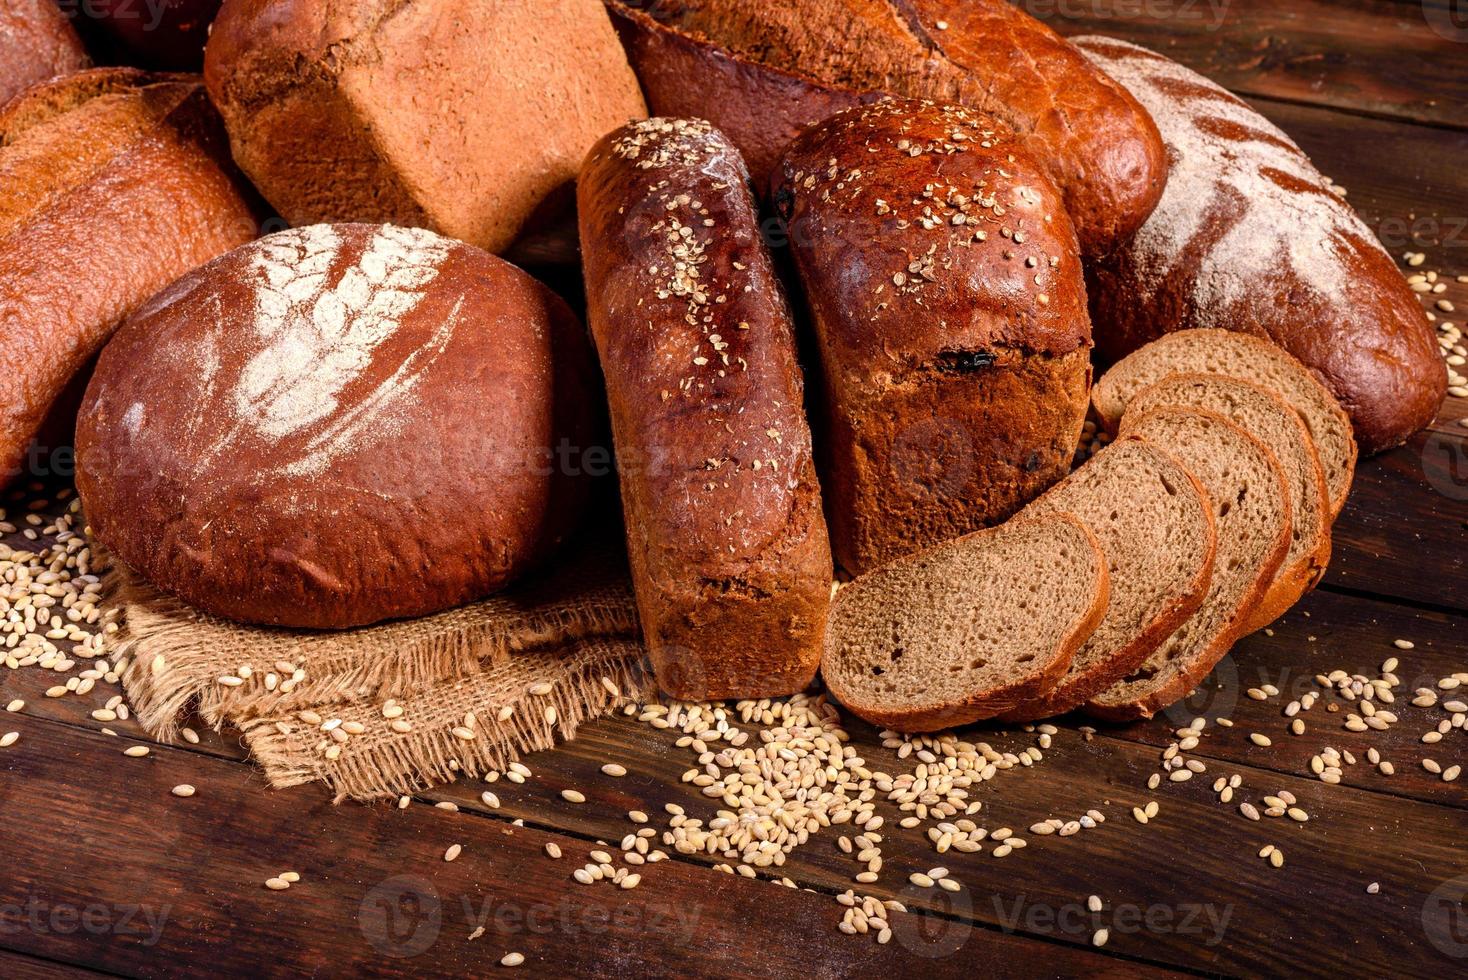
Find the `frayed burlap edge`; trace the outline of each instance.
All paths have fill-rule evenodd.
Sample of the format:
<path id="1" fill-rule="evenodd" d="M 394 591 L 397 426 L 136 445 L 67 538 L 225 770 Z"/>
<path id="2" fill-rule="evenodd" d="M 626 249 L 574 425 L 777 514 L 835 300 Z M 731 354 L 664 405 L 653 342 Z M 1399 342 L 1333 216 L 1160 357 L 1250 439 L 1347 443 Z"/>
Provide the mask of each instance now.
<path id="1" fill-rule="evenodd" d="M 265 715 L 239 723 L 252 756 L 262 765 L 272 786 L 283 787 L 315 781 L 326 782 L 340 799 L 368 800 L 414 793 L 435 784 L 505 770 L 524 754 L 551 748 L 559 741 L 574 737 L 579 727 L 629 702 L 656 697 L 656 687 L 644 666 L 641 642 L 627 639 L 597 639 L 574 643 L 567 649 L 525 652 L 508 658 L 482 673 L 396 700 L 412 730 L 401 734 L 390 729 L 379 702 L 355 698 L 314 708 L 323 717 L 362 725 L 366 731 L 340 744 L 314 726 L 303 725 L 296 713 Z M 527 682 L 549 685 L 548 694 L 531 694 Z"/>

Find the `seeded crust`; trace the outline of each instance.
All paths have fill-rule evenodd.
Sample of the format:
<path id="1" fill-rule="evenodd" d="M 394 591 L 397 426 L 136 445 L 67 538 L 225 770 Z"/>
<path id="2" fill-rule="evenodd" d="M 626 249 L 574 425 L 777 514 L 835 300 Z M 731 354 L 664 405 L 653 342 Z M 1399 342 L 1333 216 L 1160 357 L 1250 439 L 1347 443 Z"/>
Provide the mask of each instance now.
<path id="1" fill-rule="evenodd" d="M 833 602 L 821 670 L 828 688 L 847 708 L 873 724 L 910 732 L 939 730 L 997 716 L 1044 693 L 1063 675 L 1075 652 L 1104 617 L 1110 593 L 1106 560 L 1092 531 L 1069 514 L 1055 514 L 1017 520 L 938 545 L 885 566 L 840 588 Z"/>
<path id="2" fill-rule="evenodd" d="M 1127 415 L 1166 406 L 1200 408 L 1224 415 L 1270 447 L 1288 476 L 1291 494 L 1292 538 L 1288 555 L 1262 601 L 1254 608 L 1246 625 L 1249 632 L 1273 622 L 1319 582 L 1327 567 L 1332 549 L 1329 503 L 1324 473 L 1313 441 L 1302 420 L 1277 394 L 1252 383 L 1218 375 L 1184 374 L 1169 376 L 1141 391 L 1130 403 L 1120 428 L 1127 432 Z"/>
<path id="3" fill-rule="evenodd" d="M 0 296 L 0 359 L 9 380 L 0 402 L 0 483 L 23 472 L 31 448 L 48 453 L 71 443 L 76 401 L 72 396 L 95 356 L 124 318 L 180 275 L 255 236 L 258 226 L 250 195 L 232 165 L 217 116 L 196 77 L 111 68 L 87 70 L 33 86 L 0 109 Z"/>
<path id="4" fill-rule="evenodd" d="M 810 309 L 823 373 L 823 480 L 835 554 L 840 566 L 857 575 L 927 545 L 999 523 L 1068 472 L 1084 418 L 1090 378 L 1089 331 L 1077 245 L 1058 193 L 1032 158 L 988 116 L 913 100 L 889 100 L 840 113 L 808 131 L 789 148 L 779 167 L 776 196 Z"/>
<path id="5" fill-rule="evenodd" d="M 1044 24 L 1002 0 L 606 0 L 656 114 L 708 118 L 739 146 L 759 182 L 773 169 L 783 147 L 811 124 L 882 93 L 962 105 L 995 115 L 1046 168 L 1062 192 L 1087 254 L 1100 254 L 1135 230 L 1156 205 L 1165 179 L 1166 159 L 1153 121 L 1128 93 Z"/>
<path id="6" fill-rule="evenodd" d="M 1025 722 L 1073 711 L 1133 671 L 1202 604 L 1208 588 L 1218 547 L 1210 497 L 1194 475 L 1161 448 L 1128 437 L 1110 445 L 1021 512 L 1025 517 L 1054 512 L 1071 514 L 1091 528 L 1107 557 L 1111 591 L 1106 617 L 1077 653 L 1067 672 L 1050 691 L 1001 717 L 1004 722 Z"/>
<path id="7" fill-rule="evenodd" d="M 1325 471 L 1331 499 L 1331 520 L 1339 514 L 1348 496 L 1357 459 L 1357 448 L 1349 419 L 1329 390 L 1301 363 L 1269 340 L 1234 331 L 1217 329 L 1192 329 L 1166 334 L 1134 352 L 1107 370 L 1092 390 L 1092 402 L 1104 425 L 1114 433 L 1129 400 L 1144 388 L 1170 374 L 1193 372 L 1224 375 L 1259 384 L 1281 396 L 1300 416 L 1314 440 Z"/>
<path id="8" fill-rule="evenodd" d="M 1289 550 L 1291 519 L 1290 487 L 1279 459 L 1264 443 L 1219 413 L 1192 408 L 1161 407 L 1143 412 L 1127 413 L 1123 427 L 1126 435 L 1167 447 L 1200 478 L 1214 503 L 1218 530 L 1218 558 L 1204 603 L 1133 672 L 1089 702 L 1085 708 L 1092 716 L 1118 722 L 1150 717 L 1188 695 L 1202 681 L 1236 641 L 1251 631 L 1250 612 L 1263 598 Z"/>
<path id="9" fill-rule="evenodd" d="M 80 38 L 55 0 L 7 0 L 0 8 L 0 106 L 30 85 L 87 68 L 90 62 Z"/>
<path id="10" fill-rule="evenodd" d="M 646 114 L 641 91 L 599 0 L 412 0 L 230 0 L 213 23 L 205 54 L 204 79 L 228 126 L 234 157 L 271 204 L 293 225 L 339 221 L 375 221 L 428 228 L 497 253 L 506 249 L 529 223 L 546 224 L 570 203 L 570 186 L 589 147 L 609 129 Z"/>
<path id="11" fill-rule="evenodd" d="M 1116 249 L 1088 265 L 1088 288 L 1096 330 L 1098 363 L 1110 364 L 1166 332 L 1190 328 L 1221 328 L 1269 338 L 1313 371 L 1351 418 L 1361 451 L 1371 454 L 1400 444 L 1436 417 L 1448 384 L 1433 329 L 1394 261 L 1365 222 L 1286 134 L 1232 93 L 1165 56 L 1111 37 L 1071 38 L 1084 55 L 1128 89 L 1149 110 L 1165 141 L 1170 164 L 1165 194 L 1144 226 Z"/>
<path id="12" fill-rule="evenodd" d="M 762 236 L 747 173 L 736 149 L 705 121 L 656 118 L 615 129 L 591 149 L 578 185 L 579 211 L 591 327 L 602 363 L 614 432 L 634 584 L 645 636 L 661 688 L 686 701 L 794 694 L 810 684 L 819 663 L 834 570 L 806 420 L 793 320 Z"/>

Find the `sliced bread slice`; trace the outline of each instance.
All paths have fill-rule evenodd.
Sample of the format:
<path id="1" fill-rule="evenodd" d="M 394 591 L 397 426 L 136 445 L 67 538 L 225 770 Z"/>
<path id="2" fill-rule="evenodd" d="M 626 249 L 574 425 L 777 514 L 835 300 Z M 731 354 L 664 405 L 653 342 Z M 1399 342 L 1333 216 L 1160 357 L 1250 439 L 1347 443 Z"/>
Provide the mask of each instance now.
<path id="1" fill-rule="evenodd" d="M 1111 592 L 1106 615 L 1053 689 L 1001 716 L 1007 722 L 1030 721 L 1074 710 L 1134 670 L 1200 606 L 1207 589 L 1216 546 L 1212 503 L 1196 478 L 1175 459 L 1157 447 L 1135 439 L 1122 439 L 1110 445 L 1026 508 L 1021 516 L 1060 512 L 1076 516 L 1094 532 L 1107 558 Z"/>
<path id="2" fill-rule="evenodd" d="M 1291 492 L 1292 536 L 1289 554 L 1261 603 L 1251 612 L 1248 631 L 1261 628 L 1279 617 L 1323 577 L 1331 552 L 1331 527 L 1326 482 L 1314 443 L 1299 416 L 1275 393 L 1252 383 L 1220 375 L 1186 374 L 1170 376 L 1139 392 L 1130 401 L 1121 421 L 1120 433 L 1128 434 L 1128 419 L 1135 413 L 1138 417 L 1155 408 L 1170 406 L 1203 408 L 1223 415 L 1266 444 L 1276 455 L 1287 476 Z"/>
<path id="3" fill-rule="evenodd" d="M 1116 722 L 1148 717 L 1184 697 L 1202 681 L 1238 638 L 1246 633 L 1251 610 L 1261 599 L 1289 550 L 1292 524 L 1289 482 L 1276 456 L 1264 443 L 1218 413 L 1194 409 L 1158 408 L 1135 417 L 1129 410 L 1123 430 L 1159 446 L 1167 446 L 1202 482 L 1214 502 L 1218 535 L 1217 556 L 1207 596 L 1199 609 L 1133 672 L 1087 704 L 1088 713 Z"/>
<path id="4" fill-rule="evenodd" d="M 1107 431 L 1115 432 L 1129 401 L 1140 391 L 1169 375 L 1183 373 L 1219 374 L 1259 384 L 1281 396 L 1301 417 L 1316 444 L 1328 484 L 1332 521 L 1343 507 L 1351 486 L 1358 452 L 1349 417 L 1334 396 L 1310 370 L 1283 349 L 1265 338 L 1224 329 L 1202 328 L 1171 332 L 1129 354 L 1104 374 L 1092 389 L 1092 402 Z"/>
<path id="5" fill-rule="evenodd" d="M 821 671 L 830 690 L 849 710 L 870 722 L 903 731 L 931 731 L 993 717 L 1047 691 L 1066 670 L 1077 648 L 1090 636 L 1106 611 L 1109 587 L 1105 556 L 1090 529 L 1070 515 L 1052 514 L 1010 522 L 940 544 L 881 567 L 840 588 L 831 607 Z"/>

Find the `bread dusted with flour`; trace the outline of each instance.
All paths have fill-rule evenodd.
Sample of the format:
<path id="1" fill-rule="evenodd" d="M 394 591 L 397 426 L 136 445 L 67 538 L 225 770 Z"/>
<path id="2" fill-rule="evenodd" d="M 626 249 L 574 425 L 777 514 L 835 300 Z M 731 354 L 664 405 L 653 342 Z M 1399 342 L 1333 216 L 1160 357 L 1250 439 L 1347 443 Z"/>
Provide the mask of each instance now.
<path id="1" fill-rule="evenodd" d="M 1132 92 L 1156 119 L 1172 161 L 1165 193 L 1153 214 L 1130 241 L 1087 271 L 1099 354 L 1105 362 L 1118 359 L 1167 331 L 1199 327 L 1230 329 L 1269 338 L 1313 371 L 1351 417 L 1360 446 L 1368 454 L 1399 444 L 1433 419 L 1446 391 L 1446 375 L 1431 328 L 1403 276 L 1367 226 L 1287 136 L 1237 97 L 1171 60 L 1136 46 L 1100 36 L 1073 39 L 1085 54 Z"/>
<path id="2" fill-rule="evenodd" d="M 550 217 L 570 204 L 572 182 L 587 150 L 606 131 L 646 112 L 639 88 L 600 0 L 353 0 L 227 0 L 212 26 L 205 59 L 205 80 L 228 126 L 235 158 L 269 201 L 294 225 L 325 221 L 383 221 L 430 228 L 496 252 L 507 249 L 532 217 Z"/>
<path id="3" fill-rule="evenodd" d="M 591 326 L 599 352 L 611 410 L 634 584 L 646 640 L 662 689 L 683 700 L 750 698 L 795 693 L 810 683 L 819 662 L 832 578 L 831 556 L 803 402 L 803 385 L 791 316 L 762 237 L 747 173 L 736 149 L 706 122 L 659 118 L 623 127 L 600 141 L 588 157 L 579 182 L 579 212 Z"/>
<path id="4" fill-rule="evenodd" d="M 320 225 L 280 232 L 238 249 L 181 278 L 132 317 L 105 349 L 87 392 L 78 429 L 78 488 L 97 539 L 145 578 L 207 612 L 247 622 L 300 627 L 345 627 L 433 612 L 485 595 L 514 579 L 559 540 L 577 516 L 585 489 L 557 447 L 588 447 L 594 435 L 583 400 L 594 383 L 581 327 L 563 302 L 524 273 L 478 249 L 424 231 L 372 225 Z"/>
<path id="5" fill-rule="evenodd" d="M 1047 171 L 1059 187 L 1087 254 L 1099 254 L 1138 227 L 1155 205 L 1165 179 L 1166 161 L 1155 126 L 1136 100 L 1048 27 L 1005 0 L 607 0 L 655 113 L 706 118 L 724 130 L 745 155 L 759 182 L 774 167 L 783 147 L 807 127 L 836 112 L 884 94 L 964 105 L 993 115 Z"/>
<path id="6" fill-rule="evenodd" d="M 837 561 L 855 575 L 931 544 L 1002 521 L 1068 472 L 1083 422 L 1090 380 L 1090 331 L 1076 239 L 1058 193 L 1039 166 L 992 119 L 963 109 L 910 100 L 890 100 L 838 114 L 808 131 L 789 148 L 778 169 L 777 206 L 784 219 L 814 325 L 824 378 L 825 460 L 823 480 Z"/>

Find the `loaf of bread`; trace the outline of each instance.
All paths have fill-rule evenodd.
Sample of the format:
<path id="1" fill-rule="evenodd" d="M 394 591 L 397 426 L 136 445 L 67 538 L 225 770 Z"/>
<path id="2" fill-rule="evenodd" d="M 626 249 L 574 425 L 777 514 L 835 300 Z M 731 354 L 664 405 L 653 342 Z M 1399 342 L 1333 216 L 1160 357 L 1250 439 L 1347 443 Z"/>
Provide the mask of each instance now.
<path id="1" fill-rule="evenodd" d="M 1123 248 L 1087 269 L 1099 357 L 1116 360 L 1166 331 L 1206 326 L 1268 337 L 1316 373 L 1352 419 L 1360 447 L 1369 454 L 1398 444 L 1433 419 L 1445 394 L 1446 375 L 1432 332 L 1414 295 L 1376 237 L 1288 137 L 1237 97 L 1177 63 L 1140 47 L 1107 38 L 1086 37 L 1075 42 L 1095 63 L 1125 85 L 1153 115 L 1168 146 L 1171 168 L 1165 195 L 1149 220 Z"/>
<path id="2" fill-rule="evenodd" d="M 293 225 L 324 221 L 381 221 L 428 228 L 496 252 L 504 250 L 531 221 L 546 220 L 571 203 L 571 184 L 589 147 L 609 129 L 646 114 L 639 87 L 599 0 L 368 0 L 226 0 L 213 26 L 205 58 L 205 81 L 225 120 L 236 160 L 264 195 Z"/>
<path id="3" fill-rule="evenodd" d="M 736 149 L 706 122 L 656 118 L 615 130 L 594 147 L 582 171 L 578 193 L 588 306 L 610 404 L 635 590 L 647 643 L 661 688 L 681 700 L 752 698 L 794 693 L 809 684 L 819 664 L 832 578 L 830 550 L 807 424 L 792 319 L 759 228 L 748 175 Z"/>
<path id="4" fill-rule="evenodd" d="M 823 370 L 826 468 L 823 472 L 835 557 L 850 573 L 859 574 L 907 552 L 1002 521 L 1069 471 L 1085 414 L 1090 380 L 1090 331 L 1075 235 L 1057 190 L 1016 139 L 980 113 L 911 100 L 888 100 L 844 111 L 809 130 L 788 149 L 778 169 L 776 197 L 811 311 Z"/>
<path id="5" fill-rule="evenodd" d="M 7 0 L 0 8 L 0 106 L 32 84 L 87 68 L 90 61 L 79 37 L 55 0 Z"/>
<path id="6" fill-rule="evenodd" d="M 53 442 L 31 444 L 77 374 L 82 372 L 118 324 L 158 290 L 196 266 L 256 236 L 258 222 L 230 160 L 218 120 L 197 77 L 147 74 L 128 69 L 95 69 L 35 86 L 0 110 L 0 312 L 0 359 L 8 380 L 0 406 L 0 479 L 70 466 Z M 71 418 L 55 418 L 60 439 L 69 451 Z"/>
<path id="7" fill-rule="evenodd" d="M 590 451 L 595 437 L 584 402 L 595 380 L 583 329 L 561 299 L 518 269 L 474 247 L 422 230 L 360 225 L 310 226 L 273 234 L 229 253 L 179 279 L 130 318 L 105 349 L 89 386 L 78 426 L 78 489 L 94 534 L 113 553 L 155 585 L 210 613 L 246 622 L 330 629 L 425 614 L 478 598 L 511 582 L 565 535 L 582 508 L 587 462 L 562 450 Z"/>
<path id="8" fill-rule="evenodd" d="M 821 674 L 827 687 L 847 708 L 871 723 L 906 731 L 933 731 L 1000 715 L 1047 692 L 1065 672 L 1073 656 L 1106 613 L 1110 591 L 1106 558 L 1093 534 L 1082 522 L 1064 513 L 1015 520 L 903 557 L 840 588 L 833 603 Z"/>
<path id="9" fill-rule="evenodd" d="M 1135 230 L 1148 216 L 1161 193 L 1167 164 L 1155 126 L 1136 100 L 1047 27 L 1004 0 L 798 0 L 779 2 L 732 0 L 607 0 L 655 113 L 709 118 L 746 154 L 757 181 L 770 171 L 782 147 L 811 123 L 882 93 L 960 104 L 994 115 L 1049 171 L 1062 192 L 1086 253 L 1100 253 Z"/>

